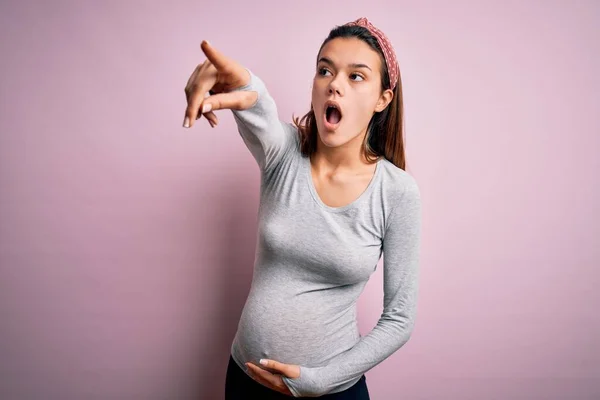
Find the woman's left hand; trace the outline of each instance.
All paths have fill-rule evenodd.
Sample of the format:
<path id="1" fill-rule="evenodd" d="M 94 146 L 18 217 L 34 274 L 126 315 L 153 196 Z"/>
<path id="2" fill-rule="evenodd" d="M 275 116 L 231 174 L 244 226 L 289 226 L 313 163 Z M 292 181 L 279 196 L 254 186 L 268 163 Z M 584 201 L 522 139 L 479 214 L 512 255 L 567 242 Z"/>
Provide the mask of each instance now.
<path id="1" fill-rule="evenodd" d="M 281 374 L 289 378 L 298 378 L 300 375 L 300 366 L 297 365 L 285 364 L 272 360 L 262 359 L 263 364 L 260 367 L 249 362 L 245 364 L 254 380 L 274 390 L 293 397 L 293 395 L 287 386 L 283 381 Z"/>

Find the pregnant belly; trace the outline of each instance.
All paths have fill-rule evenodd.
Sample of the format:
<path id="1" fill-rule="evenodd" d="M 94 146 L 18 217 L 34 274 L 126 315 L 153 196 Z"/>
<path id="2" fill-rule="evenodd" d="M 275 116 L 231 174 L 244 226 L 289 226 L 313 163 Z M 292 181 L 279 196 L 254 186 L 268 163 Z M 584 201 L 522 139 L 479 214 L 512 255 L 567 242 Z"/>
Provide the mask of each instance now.
<path id="1" fill-rule="evenodd" d="M 234 350 L 237 356 L 245 362 L 249 361 L 256 362 L 261 358 L 273 359 L 284 363 L 308 366 L 317 366 L 326 364 L 329 359 L 353 347 L 360 338 L 353 308 L 341 311 L 324 306 L 320 307 L 302 305 L 289 300 L 285 302 L 269 301 L 249 296 L 239 321 L 238 328 L 234 342 Z"/>

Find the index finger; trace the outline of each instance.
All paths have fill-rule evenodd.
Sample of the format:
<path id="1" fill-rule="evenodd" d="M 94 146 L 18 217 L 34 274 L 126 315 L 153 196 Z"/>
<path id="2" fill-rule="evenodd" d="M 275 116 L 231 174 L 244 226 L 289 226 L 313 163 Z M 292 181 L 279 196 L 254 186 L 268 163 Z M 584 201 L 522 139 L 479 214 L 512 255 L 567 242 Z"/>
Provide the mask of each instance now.
<path id="1" fill-rule="evenodd" d="M 275 370 L 282 373 L 287 376 L 287 375 L 291 375 L 291 365 L 282 363 L 278 361 L 267 359 L 261 359 L 260 362 L 264 367 L 262 368 L 267 368 Z"/>
<path id="2" fill-rule="evenodd" d="M 226 66 L 229 60 L 226 56 L 215 48 L 207 41 L 203 40 L 201 44 L 201 48 L 204 53 L 210 62 L 219 70 L 223 70 Z"/>

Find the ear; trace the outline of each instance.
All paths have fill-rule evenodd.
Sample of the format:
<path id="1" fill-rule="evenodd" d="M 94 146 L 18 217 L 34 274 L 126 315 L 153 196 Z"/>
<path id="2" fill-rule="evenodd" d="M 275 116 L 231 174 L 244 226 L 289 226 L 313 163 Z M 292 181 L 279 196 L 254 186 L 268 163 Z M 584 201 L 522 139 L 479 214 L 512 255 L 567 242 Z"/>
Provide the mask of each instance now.
<path id="1" fill-rule="evenodd" d="M 390 89 L 386 89 L 381 95 L 376 105 L 375 112 L 380 112 L 384 110 L 389 104 L 392 100 L 394 95 L 392 90 Z"/>

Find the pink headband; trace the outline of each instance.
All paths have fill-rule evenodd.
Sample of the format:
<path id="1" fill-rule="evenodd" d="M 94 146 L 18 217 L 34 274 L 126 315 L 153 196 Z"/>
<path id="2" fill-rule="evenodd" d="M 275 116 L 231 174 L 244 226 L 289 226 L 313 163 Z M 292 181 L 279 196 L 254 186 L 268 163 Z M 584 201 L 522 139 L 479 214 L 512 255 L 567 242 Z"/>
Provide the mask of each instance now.
<path id="1" fill-rule="evenodd" d="M 391 43 L 385 34 L 377 28 L 365 17 L 361 17 L 355 21 L 344 24 L 347 26 L 357 25 L 365 28 L 376 38 L 383 52 L 388 69 L 391 87 L 393 91 L 397 83 L 399 73 L 398 66 L 394 50 Z"/>

